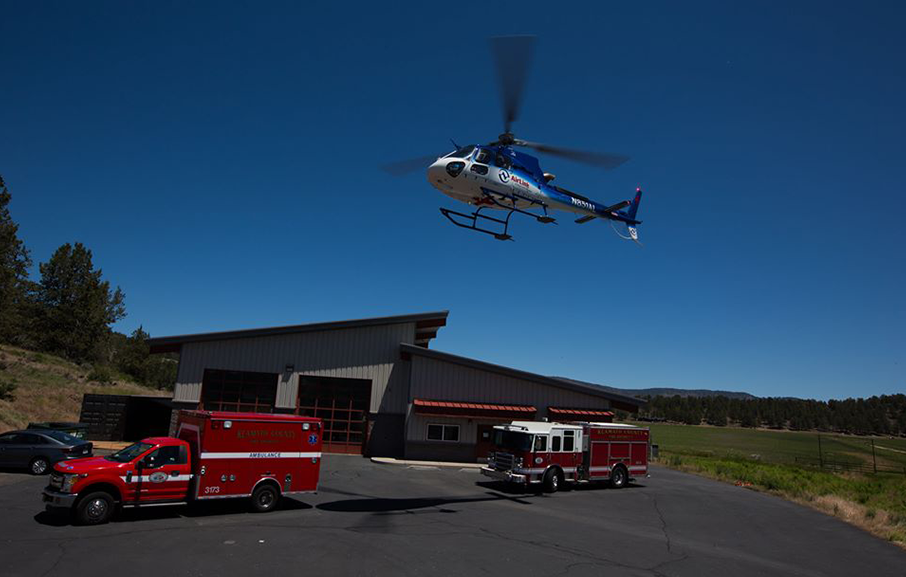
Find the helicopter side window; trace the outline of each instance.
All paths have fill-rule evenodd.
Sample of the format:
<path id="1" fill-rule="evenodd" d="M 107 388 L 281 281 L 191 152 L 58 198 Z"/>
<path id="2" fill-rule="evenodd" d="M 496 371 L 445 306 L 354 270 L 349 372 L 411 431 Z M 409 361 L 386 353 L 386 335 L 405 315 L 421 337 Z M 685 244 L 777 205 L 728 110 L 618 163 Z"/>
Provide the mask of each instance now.
<path id="1" fill-rule="evenodd" d="M 495 159 L 495 166 L 505 169 L 509 169 L 511 166 L 510 160 L 504 154 L 498 153 Z"/>
<path id="2" fill-rule="evenodd" d="M 491 158 L 491 154 L 488 150 L 480 149 L 475 158 L 475 162 L 483 164 L 488 164 Z"/>

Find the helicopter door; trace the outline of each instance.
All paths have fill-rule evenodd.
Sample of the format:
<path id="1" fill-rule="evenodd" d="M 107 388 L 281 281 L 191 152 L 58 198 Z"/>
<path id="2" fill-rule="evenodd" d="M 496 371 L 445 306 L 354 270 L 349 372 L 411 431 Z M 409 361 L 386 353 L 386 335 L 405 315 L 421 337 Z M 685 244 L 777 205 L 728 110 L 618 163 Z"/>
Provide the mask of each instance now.
<path id="1" fill-rule="evenodd" d="M 470 168 L 470 172 L 476 180 L 482 179 L 487 177 L 489 170 L 488 165 L 492 154 L 487 150 L 483 149 L 479 149 Z"/>

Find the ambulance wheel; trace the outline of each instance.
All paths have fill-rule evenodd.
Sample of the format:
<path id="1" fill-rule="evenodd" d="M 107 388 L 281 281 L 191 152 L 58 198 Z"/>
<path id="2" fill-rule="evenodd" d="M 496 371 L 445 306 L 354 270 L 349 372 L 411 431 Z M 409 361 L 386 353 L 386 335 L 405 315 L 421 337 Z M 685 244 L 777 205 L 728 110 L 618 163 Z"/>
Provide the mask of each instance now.
<path id="1" fill-rule="evenodd" d="M 627 484 L 628 480 L 628 474 L 624 466 L 619 465 L 613 468 L 611 475 L 610 483 L 613 488 L 623 488 Z"/>
<path id="2" fill-rule="evenodd" d="M 545 473 L 543 480 L 543 487 L 545 492 L 554 493 L 558 490 L 562 480 L 559 473 L 556 469 L 552 468 Z"/>
<path id="3" fill-rule="evenodd" d="M 111 494 L 101 491 L 87 495 L 78 502 L 75 513 L 77 523 L 85 525 L 93 525 L 102 524 L 108 522 L 112 516 L 114 511 L 114 501 Z"/>
<path id="4" fill-rule="evenodd" d="M 252 499 L 252 506 L 255 512 L 267 512 L 273 510 L 276 506 L 280 496 L 277 490 L 270 484 L 262 484 L 253 492 Z"/>

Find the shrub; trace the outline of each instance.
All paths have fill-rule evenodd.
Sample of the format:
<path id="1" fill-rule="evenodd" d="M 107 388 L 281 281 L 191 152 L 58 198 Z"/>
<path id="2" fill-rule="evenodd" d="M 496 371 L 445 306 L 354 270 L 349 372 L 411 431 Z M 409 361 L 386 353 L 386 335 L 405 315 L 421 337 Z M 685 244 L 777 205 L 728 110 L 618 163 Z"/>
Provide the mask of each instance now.
<path id="1" fill-rule="evenodd" d="M 0 382 L 0 400 L 11 401 L 15 399 L 14 393 L 18 386 L 15 382 Z"/>
<path id="2" fill-rule="evenodd" d="M 109 366 L 103 365 L 95 365 L 86 377 L 87 380 L 104 384 L 112 384 L 114 381 L 114 375 L 113 371 Z"/>

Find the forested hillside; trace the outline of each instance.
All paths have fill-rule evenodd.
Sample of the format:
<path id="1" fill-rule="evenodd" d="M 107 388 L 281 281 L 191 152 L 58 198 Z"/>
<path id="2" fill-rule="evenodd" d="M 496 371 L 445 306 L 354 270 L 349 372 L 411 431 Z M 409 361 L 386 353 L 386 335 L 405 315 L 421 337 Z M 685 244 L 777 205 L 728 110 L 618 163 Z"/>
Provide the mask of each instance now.
<path id="1" fill-rule="evenodd" d="M 91 250 L 80 242 L 66 243 L 57 248 L 47 261 L 38 264 L 39 278 L 31 279 L 30 272 L 33 262 L 28 248 L 18 236 L 18 226 L 13 219 L 9 209 L 12 196 L 0 175 L 0 343 L 39 353 L 54 355 L 90 370 L 90 380 L 98 382 L 112 382 L 117 375 L 159 390 L 172 388 L 176 375 L 176 362 L 166 355 L 151 355 L 146 341 L 149 335 L 139 327 L 128 337 L 112 330 L 113 324 L 126 317 L 125 293 L 105 279 L 102 271 L 93 265 Z M 15 384 L 0 372 L 0 399 L 14 394 Z"/>
<path id="2" fill-rule="evenodd" d="M 723 396 L 705 397 L 658 396 L 649 398 L 649 403 L 640 412 L 639 416 L 646 419 L 663 420 L 696 425 L 705 423 L 716 426 L 765 427 L 779 429 L 831 431 L 844 433 L 906 436 L 906 394 L 873 396 L 866 399 L 852 399 L 824 401 L 780 398 L 731 399 Z"/>

